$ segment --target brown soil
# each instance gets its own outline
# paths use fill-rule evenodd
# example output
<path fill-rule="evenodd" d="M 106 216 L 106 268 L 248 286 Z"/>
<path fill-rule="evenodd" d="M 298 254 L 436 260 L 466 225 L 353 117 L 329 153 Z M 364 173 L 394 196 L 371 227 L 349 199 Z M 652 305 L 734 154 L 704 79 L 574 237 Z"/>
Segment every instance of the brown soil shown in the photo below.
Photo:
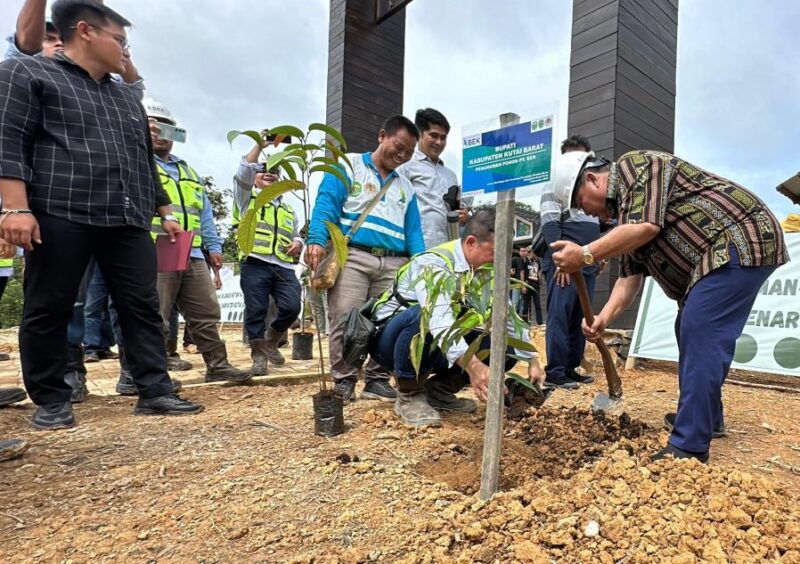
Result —
<path fill-rule="evenodd" d="M 660 418 L 676 405 L 676 374 L 662 369 L 623 373 L 628 419 L 595 418 L 586 409 L 602 386 L 597 383 L 574 392 L 557 391 L 541 410 L 528 410 L 519 421 L 505 423 L 501 492 L 488 503 L 477 501 L 485 410 L 472 415 L 447 415 L 440 429 L 409 429 L 398 422 L 390 405 L 362 400 L 345 407 L 346 433 L 331 439 L 314 436 L 311 399 L 317 386 L 188 387 L 184 395 L 204 403 L 206 411 L 195 417 L 160 418 L 132 417 L 133 399 L 93 396 L 76 408 L 79 426 L 70 431 L 34 432 L 29 427 L 31 404 L 0 410 L 0 437 L 19 436 L 32 443 L 24 457 L 0 465 L 0 561 L 303 562 L 511 562 L 651 562 L 800 561 L 800 395 L 726 386 L 727 437 L 713 442 L 711 465 L 671 460 L 652 464 L 645 458 L 667 440 Z M 235 355 L 246 356 L 244 348 L 228 342 Z"/>

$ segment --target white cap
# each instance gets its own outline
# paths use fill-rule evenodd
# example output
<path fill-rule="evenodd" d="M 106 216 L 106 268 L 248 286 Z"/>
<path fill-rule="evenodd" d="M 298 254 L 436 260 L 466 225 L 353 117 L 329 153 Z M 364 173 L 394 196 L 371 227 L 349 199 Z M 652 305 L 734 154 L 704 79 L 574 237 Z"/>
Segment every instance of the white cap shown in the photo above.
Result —
<path fill-rule="evenodd" d="M 161 119 L 170 123 L 177 126 L 177 122 L 173 115 L 167 107 L 161 103 L 151 98 L 145 98 L 142 102 L 145 108 L 148 117 L 157 118 Z"/>

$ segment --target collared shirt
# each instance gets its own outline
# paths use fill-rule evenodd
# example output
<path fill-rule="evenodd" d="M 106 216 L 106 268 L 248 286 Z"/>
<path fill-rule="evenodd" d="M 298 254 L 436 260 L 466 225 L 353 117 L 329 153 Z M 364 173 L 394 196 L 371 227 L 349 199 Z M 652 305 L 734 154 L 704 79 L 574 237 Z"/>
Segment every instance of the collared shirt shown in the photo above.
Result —
<path fill-rule="evenodd" d="M 206 192 L 204 188 L 202 193 L 203 207 L 200 217 L 201 223 L 201 233 L 203 246 L 209 253 L 222 253 L 222 242 L 220 238 L 214 221 L 213 210 Z M 162 166 L 167 174 L 174 180 L 178 182 L 180 178 L 179 164 L 189 167 L 185 161 L 174 155 L 170 154 L 167 161 L 163 160 L 156 155 L 156 162 Z M 190 256 L 197 259 L 205 259 L 201 247 L 193 247 Z"/>
<path fill-rule="evenodd" d="M 541 257 L 542 265 L 542 270 L 548 271 L 554 268 L 551 244 L 559 240 L 568 240 L 581 245 L 587 245 L 600 237 L 600 226 L 598 218 L 588 215 L 580 210 L 573 210 L 563 207 L 556 197 L 552 183 L 542 193 L 540 205 L 541 228 L 543 237 L 547 245 L 545 254 Z M 583 273 L 588 273 L 598 270 L 596 265 L 584 267 Z"/>
<path fill-rule="evenodd" d="M 41 56 L 41 52 L 34 55 L 29 55 L 20 51 L 17 46 L 15 32 L 7 36 L 6 40 L 8 44 L 5 54 L 5 59 L 16 59 L 35 56 Z M 139 100 L 144 99 L 145 85 L 143 79 L 141 76 L 135 81 L 131 83 L 126 83 L 120 75 L 111 75 L 113 80 L 125 85 L 132 90 Z"/>
<path fill-rule="evenodd" d="M 352 239 L 353 244 L 388 250 L 413 256 L 425 250 L 425 246 L 416 195 L 408 179 L 392 171 L 384 180 L 371 158 L 371 153 L 361 154 L 349 154 L 348 157 L 353 166 L 352 171 L 342 171 L 347 176 L 352 175 L 346 187 L 336 175 L 326 173 L 319 187 L 309 228 L 309 244 L 325 245 L 328 240 L 328 230 L 324 221 L 329 221 L 340 226 L 346 236 L 361 214 L 390 179 L 394 178 L 385 195 L 372 209 Z"/>
<path fill-rule="evenodd" d="M 52 58 L 32 57 L 0 62 L 0 157 L 0 177 L 18 179 L 26 183 L 29 206 L 34 211 L 53 215 L 76 223 L 110 227 L 127 225 L 149 230 L 157 207 L 169 204 L 169 198 L 161 185 L 153 157 L 147 118 L 143 106 L 130 89 L 106 77 L 97 83 L 86 71 L 61 53 Z"/>
<path fill-rule="evenodd" d="M 471 272 L 472 268 L 464 254 L 460 239 L 455 245 L 454 259 L 452 272 L 442 257 L 434 253 L 426 252 L 413 257 L 403 275 L 398 275 L 397 290 L 401 297 L 410 302 L 417 302 L 422 309 L 430 306 L 426 284 L 422 280 L 428 281 L 431 277 L 461 275 Z M 453 325 L 455 321 L 452 299 L 444 292 L 440 292 L 432 306 L 429 331 L 436 343 Z M 388 318 L 405 309 L 393 296 L 374 313 L 377 320 Z M 443 352 L 451 366 L 466 353 L 468 346 L 464 339 L 459 339 Z M 509 319 L 508 333 L 530 344 L 530 337 L 526 331 L 515 335 L 514 327 Z M 478 271 L 478 274 L 487 275 L 487 282 L 483 287 L 490 292 L 492 285 L 489 271 Z M 529 360 L 533 355 L 527 351 L 516 350 L 518 356 Z"/>
<path fill-rule="evenodd" d="M 256 173 L 261 169 L 261 165 L 257 163 L 249 163 L 243 156 L 234 179 L 234 202 L 240 213 L 240 217 L 243 217 L 250 205 L 251 198 L 254 197 L 253 190 Z M 283 268 L 294 269 L 294 264 L 283 261 L 274 254 L 266 255 L 255 253 L 250 253 L 248 256 Z M 299 235 L 299 231 L 297 213 L 294 214 L 293 235 L 293 240 L 302 244 L 303 242 Z M 280 196 L 272 201 L 273 206 L 280 206 L 283 200 L 283 196 Z"/>
<path fill-rule="evenodd" d="M 441 161 L 435 162 L 423 152 L 417 149 L 409 162 L 398 167 L 397 172 L 410 180 L 416 194 L 422 225 L 423 235 L 426 249 L 430 249 L 450 240 L 447 219 L 449 208 L 443 199 L 451 186 L 459 184 L 456 174 Z"/>
<path fill-rule="evenodd" d="M 683 300 L 695 283 L 707 274 L 729 262 L 731 244 L 737 249 L 741 266 L 774 266 L 789 261 L 782 231 L 776 218 L 759 198 L 741 186 L 697 167 L 670 154 L 656 151 L 635 151 L 624 154 L 611 168 L 608 184 L 609 203 L 618 216 L 620 224 L 652 223 L 662 228 L 656 238 L 644 246 L 622 257 L 620 275 L 624 277 L 639 274 L 651 275 L 672 299 Z"/>

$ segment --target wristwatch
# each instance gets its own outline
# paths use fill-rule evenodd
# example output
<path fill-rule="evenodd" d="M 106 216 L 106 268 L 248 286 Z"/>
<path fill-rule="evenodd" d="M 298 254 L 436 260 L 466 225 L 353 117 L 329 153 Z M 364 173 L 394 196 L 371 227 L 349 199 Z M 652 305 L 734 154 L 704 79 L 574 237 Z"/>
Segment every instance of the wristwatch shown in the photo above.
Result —
<path fill-rule="evenodd" d="M 595 257 L 591 252 L 588 244 L 581 247 L 582 255 L 582 260 L 585 265 L 593 265 L 595 262 Z"/>
<path fill-rule="evenodd" d="M 168 221 L 172 221 L 178 223 L 179 223 L 178 219 L 175 215 L 171 214 L 169 214 L 162 217 L 161 218 L 161 222 L 163 223 Z"/>

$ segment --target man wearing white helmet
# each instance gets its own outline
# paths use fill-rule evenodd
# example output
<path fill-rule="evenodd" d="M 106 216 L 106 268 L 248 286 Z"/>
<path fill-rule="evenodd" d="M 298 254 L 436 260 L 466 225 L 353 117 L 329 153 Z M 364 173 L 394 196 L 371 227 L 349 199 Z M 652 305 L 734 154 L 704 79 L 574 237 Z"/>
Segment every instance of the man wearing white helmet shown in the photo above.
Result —
<path fill-rule="evenodd" d="M 201 178 L 186 162 L 171 153 L 173 146 L 172 136 L 164 133 L 168 130 L 173 132 L 177 122 L 166 106 L 150 98 L 143 101 L 150 124 L 151 137 L 161 184 L 171 199 L 172 214 L 168 216 L 178 222 L 185 231 L 194 231 L 189 267 L 183 272 L 159 272 L 157 285 L 165 338 L 169 341 L 169 322 L 175 304 L 185 318 L 190 334 L 202 355 L 207 368 L 205 377 L 206 381 L 221 381 L 244 382 L 253 376 L 249 373 L 238 370 L 229 363 L 225 344 L 220 338 L 217 327 L 221 313 L 214 286 L 210 277 L 202 249 L 207 248 L 213 266 L 218 269 L 222 266 L 222 244 L 214 223 L 212 209 Z M 154 219 L 151 230 L 154 238 L 165 235 L 160 221 Z"/>
<path fill-rule="evenodd" d="M 624 154 L 614 163 L 585 152 L 562 154 L 556 168 L 555 193 L 564 206 L 581 209 L 606 221 L 616 219 L 619 225 L 605 236 L 584 247 L 564 240 L 553 244 L 553 259 L 560 272 L 573 273 L 601 259 L 621 257 L 620 276 L 607 303 L 589 327 L 584 320 L 583 331 L 590 341 L 602 339 L 604 328 L 629 306 L 641 288 L 643 276 L 652 276 L 668 296 L 678 302 L 678 317 L 675 327 L 679 348 L 679 377 L 680 395 L 677 414 L 667 414 L 664 424 L 673 429 L 667 446 L 652 457 L 694 458 L 706 463 L 711 439 L 724 435 L 721 389 L 733 358 L 736 340 L 742 331 L 760 286 L 776 268 L 789 260 L 779 222 L 757 196 L 737 184 L 699 168 L 671 154 L 655 151 L 635 151 Z"/>

